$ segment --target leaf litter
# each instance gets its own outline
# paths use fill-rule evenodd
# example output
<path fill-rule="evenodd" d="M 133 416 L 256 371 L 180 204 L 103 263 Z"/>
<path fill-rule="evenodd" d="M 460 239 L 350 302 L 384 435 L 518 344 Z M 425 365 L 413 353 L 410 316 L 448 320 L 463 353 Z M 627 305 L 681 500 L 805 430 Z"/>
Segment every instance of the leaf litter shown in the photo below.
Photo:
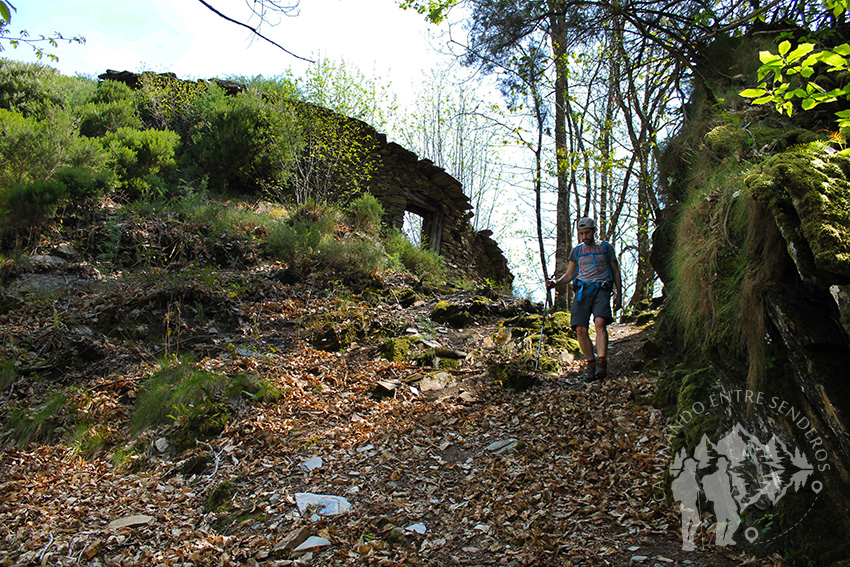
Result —
<path fill-rule="evenodd" d="M 22 378 L 10 390 L 3 404 L 35 402 L 47 393 L 46 381 L 76 385 L 78 414 L 104 428 L 108 449 L 86 457 L 68 443 L 31 444 L 18 449 L 6 441 L 0 458 L 0 565 L 320 565 L 588 565 L 662 564 L 667 565 L 739 565 L 747 558 L 738 550 L 715 548 L 706 533 L 697 552 L 681 552 L 679 512 L 660 491 L 668 461 L 663 414 L 649 405 L 655 376 L 629 370 L 646 330 L 626 325 L 613 325 L 611 379 L 587 385 L 578 380 L 579 362 L 566 362 L 563 375 L 541 375 L 530 389 L 519 391 L 498 387 L 487 370 L 488 339 L 502 333 L 498 318 L 483 320 L 466 329 L 432 328 L 426 317 L 437 296 L 410 305 L 357 303 L 332 291 L 317 292 L 315 283 L 282 284 L 269 267 L 250 272 L 217 271 L 209 283 L 194 275 L 71 281 L 65 294 L 18 303 L 0 316 L 6 356 L 14 356 Z M 122 441 L 139 384 L 157 367 L 157 359 L 191 349 L 198 355 L 197 368 L 229 375 L 250 373 L 273 383 L 281 394 L 275 401 L 236 401 L 223 432 L 179 455 L 165 449 L 158 432 L 139 437 L 138 471 L 111 460 Z M 422 378 L 434 378 L 433 369 L 384 359 L 369 338 L 378 328 L 426 332 L 430 342 L 467 354 L 430 389 L 422 389 Z M 362 331 L 337 353 L 314 347 L 304 321 L 345 311 L 348 322 L 361 316 Z M 62 360 L 70 345 L 90 355 L 83 362 Z M 383 396 L 374 395 L 377 382 L 393 384 Z M 775 566 L 776 558 L 748 563 Z"/>

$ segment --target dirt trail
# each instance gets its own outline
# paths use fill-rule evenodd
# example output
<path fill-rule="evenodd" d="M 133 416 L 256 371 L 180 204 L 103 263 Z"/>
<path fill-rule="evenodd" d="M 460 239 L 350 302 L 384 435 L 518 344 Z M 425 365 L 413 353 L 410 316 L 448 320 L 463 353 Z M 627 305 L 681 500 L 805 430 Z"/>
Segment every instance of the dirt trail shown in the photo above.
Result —
<path fill-rule="evenodd" d="M 107 453 L 85 460 L 66 444 L 0 452 L 0 565 L 288 565 L 294 562 L 315 565 L 675 565 L 739 565 L 742 557 L 705 543 L 692 553 L 681 552 L 677 513 L 656 496 L 667 462 L 664 416 L 649 405 L 654 378 L 630 370 L 647 332 L 629 325 L 611 326 L 611 379 L 587 385 L 578 380 L 578 361 L 564 376 L 542 376 L 534 387 L 520 392 L 496 387 L 481 364 L 445 371 L 442 380 L 408 381 L 416 370 L 375 356 L 374 347 L 352 345 L 345 354 L 318 351 L 290 336 L 282 336 L 280 319 L 264 320 L 253 335 L 290 343 L 289 349 L 258 354 L 259 350 L 237 349 L 201 360 L 202 368 L 228 374 L 248 371 L 273 379 L 285 394 L 275 403 L 238 404 L 223 434 L 185 454 L 161 453 L 149 437 L 142 472 L 130 473 L 114 467 Z M 88 386 L 87 407 L 93 419 L 125 420 L 137 377 L 106 375 Z M 299 492 L 344 497 L 352 509 L 333 517 L 299 512 L 296 505 Z M 471 347 L 498 327 L 479 326 L 470 331 L 444 333 L 446 344 Z M 295 559 L 284 547 L 293 535 L 320 537 L 322 545 Z M 376 397 L 373 387 L 378 379 L 400 383 L 390 396 Z M 210 496 L 224 492 L 223 505 L 211 511 Z M 321 457 L 321 465 L 308 471 L 304 461 Z"/>

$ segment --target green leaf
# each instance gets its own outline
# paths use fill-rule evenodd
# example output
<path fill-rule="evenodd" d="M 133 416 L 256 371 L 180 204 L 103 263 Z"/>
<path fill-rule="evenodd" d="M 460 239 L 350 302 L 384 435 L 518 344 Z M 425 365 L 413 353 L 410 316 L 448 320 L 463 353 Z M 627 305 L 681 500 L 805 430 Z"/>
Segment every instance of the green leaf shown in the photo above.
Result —
<path fill-rule="evenodd" d="M 823 52 L 820 57 L 820 61 L 836 69 L 843 69 L 847 67 L 847 60 L 839 55 L 832 52 Z"/>
<path fill-rule="evenodd" d="M 814 73 L 814 69 L 811 67 L 805 67 L 801 70 L 800 74 L 805 78 L 810 78 Z"/>
<path fill-rule="evenodd" d="M 762 63 L 766 65 L 776 62 L 781 60 L 781 57 L 772 53 L 769 51 L 759 51 L 759 58 Z"/>
<path fill-rule="evenodd" d="M 11 24 L 11 12 L 8 4 L 4 1 L 0 0 L 0 17 L 4 20 L 6 24 Z"/>
<path fill-rule="evenodd" d="M 802 58 L 815 49 L 815 45 L 811 43 L 802 43 L 793 51 L 788 55 L 787 60 L 790 62 L 795 62 Z"/>
<path fill-rule="evenodd" d="M 766 103 L 774 100 L 772 96 L 766 96 L 754 100 L 750 103 L 756 105 L 764 104 Z"/>
<path fill-rule="evenodd" d="M 807 98 L 802 100 L 802 102 L 801 106 L 804 111 L 806 111 L 810 110 L 815 107 L 819 104 L 818 102 L 810 98 Z"/>
<path fill-rule="evenodd" d="M 789 41 L 785 40 L 780 43 L 778 47 L 778 51 L 780 55 L 780 56 L 784 56 L 789 52 L 791 48 L 791 44 Z"/>
<path fill-rule="evenodd" d="M 847 43 L 834 47 L 832 51 L 842 56 L 850 56 L 850 46 Z"/>
<path fill-rule="evenodd" d="M 763 88 L 752 88 L 750 89 L 746 89 L 740 92 L 739 95 L 746 98 L 753 98 L 760 97 L 766 94 L 767 90 Z"/>

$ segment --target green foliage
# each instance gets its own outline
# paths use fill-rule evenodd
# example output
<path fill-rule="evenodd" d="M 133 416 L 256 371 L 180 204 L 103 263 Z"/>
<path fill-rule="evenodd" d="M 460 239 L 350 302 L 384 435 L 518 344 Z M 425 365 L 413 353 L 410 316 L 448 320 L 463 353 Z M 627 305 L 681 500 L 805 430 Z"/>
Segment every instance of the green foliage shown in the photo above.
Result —
<path fill-rule="evenodd" d="M 192 126 L 185 160 L 194 168 L 207 174 L 210 187 L 222 191 L 233 190 L 246 193 L 265 191 L 279 195 L 291 169 L 291 164 L 300 143 L 299 132 L 292 113 L 267 101 L 255 91 L 227 97 L 222 89 L 212 87 L 205 94 L 194 99 L 188 109 L 192 118 Z"/>
<path fill-rule="evenodd" d="M 420 248 L 414 245 L 397 229 L 388 234 L 385 243 L 386 250 L 390 260 L 390 267 L 406 270 L 418 278 L 420 282 L 429 281 L 435 283 L 445 282 L 447 276 L 442 257 L 431 250 Z"/>
<path fill-rule="evenodd" d="M 759 57 L 762 64 L 758 71 L 759 86 L 741 91 L 740 96 L 753 99 L 753 104 L 773 104 L 778 112 L 791 116 L 794 110 L 794 100 L 798 100 L 803 111 L 809 111 L 821 104 L 850 99 L 850 82 L 828 90 L 821 86 L 813 79 L 818 65 L 824 65 L 828 74 L 846 73 L 850 68 L 850 45 L 845 43 L 831 49 L 817 50 L 815 44 L 804 42 L 792 49 L 792 44 L 787 40 L 780 43 L 776 54 L 766 51 L 761 51 Z M 839 127 L 842 131 L 850 131 L 850 110 L 842 110 L 836 113 Z M 850 153 L 850 149 L 845 149 L 844 152 Z"/>
<path fill-rule="evenodd" d="M 372 235 L 377 234 L 381 228 L 382 218 L 385 213 L 384 208 L 375 196 L 370 193 L 364 193 L 352 201 L 347 208 L 347 214 L 351 228 L 364 233 Z"/>
<path fill-rule="evenodd" d="M 387 86 L 377 84 L 374 79 L 370 79 L 357 69 L 349 67 L 345 62 L 335 62 L 323 57 L 308 68 L 302 81 L 297 84 L 304 99 L 314 104 L 348 117 L 363 121 L 378 129 L 385 128 L 395 109 L 395 101 Z"/>
<path fill-rule="evenodd" d="M 61 105 L 62 101 L 53 87 L 60 74 L 56 70 L 39 64 L 18 62 L 4 59 L 0 59 L 0 108 L 19 112 L 26 116 L 42 116 L 48 107 Z"/>
<path fill-rule="evenodd" d="M 180 142 L 178 134 L 170 131 L 150 130 L 139 130 L 123 127 L 114 132 L 109 132 L 102 138 L 104 146 L 108 151 L 122 188 L 129 190 L 131 197 L 149 193 L 161 185 L 161 178 L 173 172 L 176 166 L 175 155 Z"/>
<path fill-rule="evenodd" d="M 143 127 L 142 122 L 137 113 L 132 100 L 125 99 L 112 101 L 87 103 L 76 111 L 80 119 L 80 132 L 83 136 L 92 137 L 101 137 L 110 132 L 115 132 L 124 127 L 138 129 Z"/>
<path fill-rule="evenodd" d="M 95 93 L 90 102 L 97 104 L 105 104 L 126 101 L 134 102 L 134 91 L 127 85 L 121 82 L 108 80 L 99 82 Z"/>
<path fill-rule="evenodd" d="M 376 145 L 375 132 L 365 124 L 311 104 L 297 104 L 295 108 L 301 128 L 303 144 L 294 161 L 291 182 L 296 202 L 300 204 L 312 201 L 324 202 L 328 201 L 343 202 L 352 196 L 366 189 L 376 167 L 376 159 L 372 152 Z"/>
<path fill-rule="evenodd" d="M 187 81 L 181 81 L 171 75 L 162 75 L 149 72 L 141 73 L 139 87 L 135 94 L 136 103 L 140 117 L 146 126 L 160 130 L 171 130 L 177 132 L 184 140 L 187 136 L 193 120 L 191 106 L 197 98 L 207 92 L 208 84 L 201 82 L 194 83 Z M 120 96 L 117 88 L 114 95 Z"/>
<path fill-rule="evenodd" d="M 0 109 L 0 187 L 17 183 L 48 179 L 52 172 L 65 165 L 71 165 L 85 148 L 77 134 L 76 125 L 68 112 L 57 109 L 48 111 L 46 117 L 41 120 L 8 110 Z"/>
<path fill-rule="evenodd" d="M 112 434 L 107 425 L 92 425 L 80 422 L 75 425 L 72 432 L 72 438 L 73 452 L 78 456 L 84 459 L 89 459 L 101 452 L 108 446 L 112 439 Z"/>
<path fill-rule="evenodd" d="M 15 368 L 14 360 L 4 360 L 0 360 L 0 391 L 5 391 L 13 384 L 14 384 L 18 377 L 17 371 Z"/>
<path fill-rule="evenodd" d="M 186 360 L 168 360 L 163 364 L 161 369 L 150 376 L 139 388 L 130 422 L 132 433 L 138 434 L 150 428 L 167 423 L 169 416 L 181 411 L 179 408 L 187 408 L 184 413 L 190 408 L 207 404 L 227 389 L 228 377 L 201 370 Z"/>
<path fill-rule="evenodd" d="M 25 227 L 38 226 L 50 220 L 56 213 L 60 202 L 67 200 L 68 192 L 64 184 L 57 180 L 47 180 L 45 181 L 36 181 L 26 184 L 16 184 L 6 191 L 0 203 L 8 219 L 15 227 Z"/>
<path fill-rule="evenodd" d="M 280 398 L 281 392 L 276 386 L 267 380 L 262 379 L 255 375 L 241 374 L 232 377 L 228 391 L 228 397 L 233 398 L 249 398 L 256 401 L 267 402 L 272 402 Z"/>
<path fill-rule="evenodd" d="M 343 281 L 363 280 L 375 271 L 383 267 L 384 254 L 383 249 L 377 240 L 355 234 L 336 236 L 338 215 L 331 209 L 309 205 L 300 208 L 291 218 L 284 222 L 279 222 L 271 228 L 267 242 L 267 249 L 274 256 L 286 264 L 291 278 L 300 278 L 311 272 L 326 271 Z"/>
<path fill-rule="evenodd" d="M 25 447 L 30 443 L 42 443 L 51 442 L 57 435 L 57 430 L 66 426 L 71 420 L 68 409 L 66 396 L 60 392 L 51 396 L 43 403 L 33 407 L 25 408 L 11 407 L 6 426 L 10 430 L 12 437 L 19 447 Z"/>

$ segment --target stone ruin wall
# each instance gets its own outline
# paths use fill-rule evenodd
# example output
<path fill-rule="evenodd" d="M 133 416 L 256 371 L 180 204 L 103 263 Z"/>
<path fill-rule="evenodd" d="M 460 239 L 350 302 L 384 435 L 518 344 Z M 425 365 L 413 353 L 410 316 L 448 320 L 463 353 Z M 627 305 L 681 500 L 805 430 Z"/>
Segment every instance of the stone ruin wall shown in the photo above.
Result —
<path fill-rule="evenodd" d="M 386 136 L 378 134 L 376 151 L 378 166 L 368 189 L 382 204 L 386 211 L 385 224 L 401 229 L 405 212 L 409 211 L 422 217 L 422 243 L 442 256 L 450 272 L 460 275 L 475 276 L 510 285 L 513 279 L 505 257 L 489 230 L 475 231 L 470 221 L 473 215 L 470 199 L 464 193 L 460 182 L 429 160 L 420 158 L 414 153 L 393 142 L 386 142 Z"/>
<path fill-rule="evenodd" d="M 363 135 L 374 141 L 372 152 L 376 162 L 376 169 L 367 188 L 381 202 L 386 212 L 384 221 L 386 225 L 401 229 L 406 211 L 422 216 L 422 242 L 443 257 L 450 273 L 461 276 L 485 278 L 510 287 L 513 280 L 506 258 L 489 230 L 476 231 L 470 222 L 473 207 L 460 182 L 429 160 L 420 158 L 414 153 L 393 142 L 388 142 L 386 136 L 364 122 L 351 118 L 346 118 L 356 123 Z M 98 77 L 102 80 L 112 80 L 122 82 L 135 89 L 139 86 L 139 74 L 109 70 Z M 232 95 L 244 90 L 245 86 L 229 81 L 213 80 Z M 172 80 L 181 80 L 169 73 L 161 75 Z"/>

